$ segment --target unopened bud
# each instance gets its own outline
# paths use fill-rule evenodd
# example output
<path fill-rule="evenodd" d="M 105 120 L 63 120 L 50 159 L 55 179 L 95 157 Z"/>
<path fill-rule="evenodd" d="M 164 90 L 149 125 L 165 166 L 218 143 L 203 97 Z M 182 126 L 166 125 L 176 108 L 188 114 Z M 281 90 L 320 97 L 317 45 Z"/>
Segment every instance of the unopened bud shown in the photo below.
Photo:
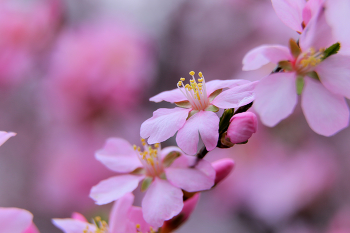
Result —
<path fill-rule="evenodd" d="M 225 139 L 229 140 L 230 142 L 234 144 L 243 143 L 247 141 L 257 129 L 257 117 L 254 113 L 250 112 L 243 112 L 245 113 L 240 113 L 233 116 L 230 121 L 230 125 L 229 125 Z"/>
<path fill-rule="evenodd" d="M 228 158 L 224 158 L 216 161 L 212 163 L 212 165 L 216 172 L 215 185 L 217 184 L 226 178 L 234 168 L 234 162 L 233 160 Z"/>

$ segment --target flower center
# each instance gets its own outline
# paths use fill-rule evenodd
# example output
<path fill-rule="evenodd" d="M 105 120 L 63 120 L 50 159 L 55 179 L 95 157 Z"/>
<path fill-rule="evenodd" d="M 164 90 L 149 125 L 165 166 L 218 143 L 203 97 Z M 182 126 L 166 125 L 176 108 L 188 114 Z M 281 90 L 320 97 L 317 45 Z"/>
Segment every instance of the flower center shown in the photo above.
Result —
<path fill-rule="evenodd" d="M 301 75 L 304 75 L 309 72 L 313 71 L 316 66 L 322 61 L 324 54 L 325 49 L 321 49 L 318 51 L 312 48 L 311 47 L 308 51 L 301 54 L 299 56 L 296 61 L 295 65 L 297 73 Z"/>
<path fill-rule="evenodd" d="M 163 166 L 161 162 L 161 160 L 159 156 L 161 148 L 159 143 L 154 144 L 154 147 L 150 146 L 147 144 L 145 139 L 141 139 L 142 144 L 144 148 L 144 151 L 141 151 L 141 148 L 136 146 L 135 144 L 133 147 L 136 152 L 137 152 L 139 159 L 143 165 L 146 171 L 146 175 L 153 177 L 160 176 L 164 171 Z"/>
<path fill-rule="evenodd" d="M 96 227 L 96 230 L 93 231 L 89 229 L 89 225 L 87 225 L 86 229 L 82 232 L 85 233 L 109 233 L 109 228 L 107 222 L 101 219 L 102 218 L 98 216 L 97 218 L 96 216 L 94 220 L 93 218 L 93 223 Z"/>
<path fill-rule="evenodd" d="M 185 78 L 180 78 L 180 80 L 177 84 L 177 86 L 186 98 L 187 98 L 191 105 L 193 110 L 203 110 L 207 107 L 209 106 L 209 100 L 207 94 L 204 76 L 201 72 L 197 73 L 200 78 L 196 81 L 194 77 L 195 73 L 196 72 L 192 71 L 189 73 L 192 77 L 189 84 L 184 85 L 183 81 L 185 81 Z"/>

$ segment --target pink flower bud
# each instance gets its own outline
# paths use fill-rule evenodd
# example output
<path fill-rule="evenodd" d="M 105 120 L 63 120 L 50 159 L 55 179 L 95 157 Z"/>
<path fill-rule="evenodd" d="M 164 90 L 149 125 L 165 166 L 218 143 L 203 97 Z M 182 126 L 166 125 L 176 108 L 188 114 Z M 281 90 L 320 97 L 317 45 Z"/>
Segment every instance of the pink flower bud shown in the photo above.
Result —
<path fill-rule="evenodd" d="M 217 184 L 227 177 L 233 169 L 234 167 L 234 162 L 233 160 L 228 158 L 224 158 L 216 161 L 212 163 L 212 165 L 216 172 L 215 185 Z"/>
<path fill-rule="evenodd" d="M 255 114 L 251 112 L 243 112 L 245 113 L 240 113 L 233 116 L 230 121 L 231 122 L 228 128 L 226 138 L 227 139 L 233 144 L 242 143 L 246 142 L 252 135 L 252 134 L 256 132 L 257 128 L 257 118 Z"/>

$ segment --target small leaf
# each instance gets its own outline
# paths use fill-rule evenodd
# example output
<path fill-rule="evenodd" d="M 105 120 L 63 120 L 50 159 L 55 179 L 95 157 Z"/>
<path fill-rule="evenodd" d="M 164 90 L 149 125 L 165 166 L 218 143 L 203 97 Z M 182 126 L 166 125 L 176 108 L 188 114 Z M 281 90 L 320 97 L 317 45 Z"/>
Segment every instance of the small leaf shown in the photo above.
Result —
<path fill-rule="evenodd" d="M 297 43 L 294 39 L 290 39 L 289 44 L 290 50 L 294 58 L 296 58 L 300 55 L 301 51 L 301 50 Z"/>
<path fill-rule="evenodd" d="M 304 87 L 304 78 L 300 76 L 298 76 L 296 80 L 296 87 L 298 95 L 301 95 L 302 91 Z"/>
<path fill-rule="evenodd" d="M 209 102 L 212 102 L 215 98 L 217 96 L 222 92 L 222 89 L 219 89 L 210 94 L 209 98 Z"/>
<path fill-rule="evenodd" d="M 292 71 L 293 69 L 291 62 L 287 61 L 280 61 L 278 64 L 278 66 L 282 68 L 283 70 L 288 71 Z"/>
<path fill-rule="evenodd" d="M 151 183 L 152 183 L 153 179 L 152 177 L 146 177 L 143 181 L 141 187 L 141 191 L 143 192 L 147 190 Z"/>
<path fill-rule="evenodd" d="M 329 47 L 324 51 L 322 60 L 324 60 L 330 56 L 336 54 L 337 54 L 340 49 L 341 46 L 339 42 L 338 42 L 334 44 Z"/>
<path fill-rule="evenodd" d="M 191 108 L 191 105 L 189 101 L 182 101 L 178 102 L 175 102 L 175 103 L 178 107 L 185 108 Z"/>
<path fill-rule="evenodd" d="M 174 161 L 177 158 L 181 155 L 180 153 L 176 151 L 171 151 L 173 152 L 168 153 L 164 159 L 163 160 L 163 164 L 165 167 L 169 167 Z"/>
<path fill-rule="evenodd" d="M 218 112 L 219 110 L 219 108 L 213 105 L 209 105 L 205 110 L 206 111 Z"/>
<path fill-rule="evenodd" d="M 226 109 L 222 115 L 220 119 L 219 126 L 219 134 L 221 134 L 228 130 L 227 129 L 230 123 L 230 120 L 234 114 L 234 110 L 233 108 L 231 109 Z"/>

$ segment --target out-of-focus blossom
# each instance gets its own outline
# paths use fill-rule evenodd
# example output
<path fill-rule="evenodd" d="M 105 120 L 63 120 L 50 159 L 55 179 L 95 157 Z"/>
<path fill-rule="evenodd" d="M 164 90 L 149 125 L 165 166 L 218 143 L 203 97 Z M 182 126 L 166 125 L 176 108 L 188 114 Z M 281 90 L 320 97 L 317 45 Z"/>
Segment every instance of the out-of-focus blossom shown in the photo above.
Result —
<path fill-rule="evenodd" d="M 32 221 L 33 219 L 33 215 L 28 211 L 23 209 L 15 208 L 4 208 L 0 207 L 0 232 L 3 233 L 39 233 L 39 232 L 36 227 Z"/>
<path fill-rule="evenodd" d="M 52 40 L 56 29 L 57 29 L 59 12 L 57 1 L 35 1 L 27 2 L 12 0 L 5 0 L 0 2 L 0 85 L 16 84 L 18 82 L 29 76 L 39 58 L 38 56 L 49 44 Z"/>
<path fill-rule="evenodd" d="M 55 226 L 59 228 L 66 233 L 98 232 L 101 233 L 135 233 L 139 232 L 150 233 L 155 233 L 156 228 L 154 228 L 145 221 L 142 216 L 142 211 L 140 207 L 136 207 L 132 205 L 134 201 L 134 197 L 132 193 L 127 193 L 117 201 L 115 203 L 113 206 L 109 216 L 109 225 L 106 221 L 102 221 L 100 217 L 96 217 L 93 221 L 93 223 L 88 223 L 88 222 L 83 215 L 76 213 L 74 213 L 71 219 L 53 219 L 52 221 Z"/>
<path fill-rule="evenodd" d="M 127 193 L 134 191 L 137 187 L 139 182 L 143 180 L 141 190 L 147 190 L 142 202 L 143 214 L 146 221 L 154 226 L 162 226 L 164 220 L 168 220 L 180 213 L 183 207 L 183 194 L 182 189 L 188 192 L 195 192 L 209 189 L 214 185 L 215 171 L 208 161 L 201 159 L 194 168 L 190 167 L 195 164 L 196 158 L 184 155 L 180 149 L 176 147 L 168 147 L 161 150 L 160 145 L 156 143 L 153 148 L 142 139 L 144 150 L 142 153 L 140 147 L 132 146 L 125 140 L 120 138 L 109 138 L 103 149 L 96 152 L 96 159 L 101 162 L 110 169 L 121 174 L 102 181 L 91 189 L 90 195 L 99 205 L 108 203 L 118 199 Z"/>
<path fill-rule="evenodd" d="M 293 40 L 290 41 L 290 50 L 286 47 L 277 45 L 258 47 L 249 52 L 243 59 L 244 70 L 251 70 L 256 69 L 270 62 L 280 65 L 284 71 L 269 75 L 261 80 L 255 89 L 256 99 L 254 106 L 264 124 L 271 127 L 274 126 L 292 113 L 297 102 L 297 92 L 301 94 L 301 100 L 302 108 L 308 123 L 313 130 L 317 133 L 326 136 L 330 136 L 336 133 L 340 130 L 348 126 L 349 116 L 349 110 L 344 97 L 350 98 L 350 56 L 336 54 L 339 49 L 339 44 L 334 40 L 330 26 L 326 22 L 324 9 L 320 9 L 318 13 L 309 23 L 302 34 L 299 41 L 299 45 Z"/>
<path fill-rule="evenodd" d="M 349 206 L 347 206 L 340 209 L 331 220 L 330 224 L 327 231 L 325 232 L 330 233 L 346 233 L 350 232 L 350 221 L 349 223 L 350 215 L 350 210 Z"/>
<path fill-rule="evenodd" d="M 4 144 L 8 139 L 16 135 L 16 133 L 10 132 L 0 131 L 0 146 Z"/>
<path fill-rule="evenodd" d="M 233 144 L 242 143 L 246 142 L 252 135 L 252 134 L 256 132 L 257 128 L 257 118 L 255 114 L 251 112 L 246 112 L 242 113 L 236 114 L 230 119 L 230 124 L 227 130 L 226 136 L 225 138 L 228 142 Z"/>
<path fill-rule="evenodd" d="M 300 33 L 302 32 L 311 19 L 318 11 L 322 5 L 323 0 L 271 0 L 274 8 L 277 15 L 281 20 L 283 22 L 289 27 L 294 30 Z"/>
<path fill-rule="evenodd" d="M 190 74 L 192 77 L 189 84 L 184 85 L 185 78 L 181 78 L 177 85 L 177 89 L 163 92 L 149 99 L 155 102 L 165 101 L 177 104 L 180 108 L 167 109 L 161 108 L 154 112 L 152 117 L 144 122 L 141 126 L 141 131 L 140 133 L 142 138 L 148 138 L 148 143 L 152 144 L 164 141 L 171 137 L 178 131 L 176 138 L 177 145 L 186 153 L 192 155 L 197 152 L 197 147 L 199 139 L 199 133 L 208 151 L 212 150 L 216 147 L 219 135 L 219 117 L 215 114 L 219 109 L 236 108 L 248 104 L 254 100 L 253 90 L 255 86 L 256 82 L 251 82 L 244 80 L 214 80 L 206 83 L 203 74 L 199 72 L 198 84 L 194 77 L 195 72 L 191 71 Z M 230 89 L 223 91 L 224 88 Z"/>
<path fill-rule="evenodd" d="M 49 71 L 47 84 L 48 108 L 52 107 L 53 117 L 63 120 L 74 122 L 103 116 L 107 113 L 127 114 L 141 99 L 153 79 L 154 63 L 154 58 L 150 43 L 146 36 L 134 28 L 117 22 L 106 21 L 102 21 L 98 23 L 93 23 L 73 29 L 68 29 L 62 33 L 54 50 Z"/>
<path fill-rule="evenodd" d="M 233 160 L 228 158 L 224 158 L 216 161 L 212 163 L 212 165 L 215 170 L 216 174 L 215 181 L 215 185 L 217 184 L 226 178 L 230 173 L 233 170 L 234 166 L 235 165 Z"/>

